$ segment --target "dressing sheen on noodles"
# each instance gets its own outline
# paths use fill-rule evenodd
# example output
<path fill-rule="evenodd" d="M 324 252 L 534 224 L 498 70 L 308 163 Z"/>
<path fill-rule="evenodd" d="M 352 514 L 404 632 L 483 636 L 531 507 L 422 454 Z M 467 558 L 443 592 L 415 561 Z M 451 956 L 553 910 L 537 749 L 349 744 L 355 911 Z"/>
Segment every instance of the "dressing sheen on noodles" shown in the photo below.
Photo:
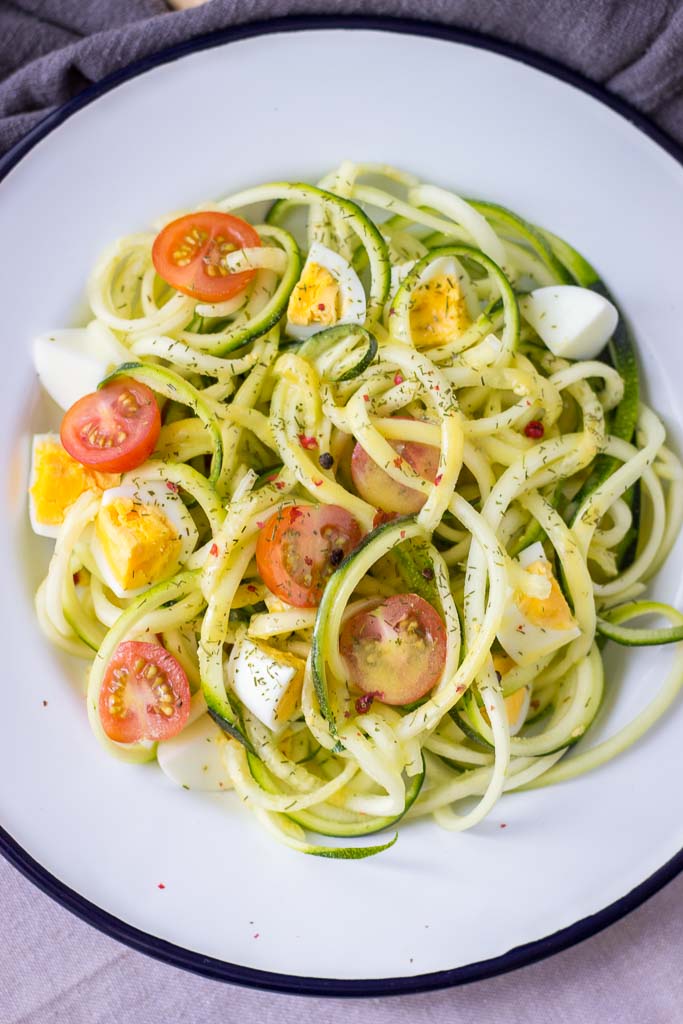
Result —
<path fill-rule="evenodd" d="M 569 244 L 497 204 L 462 198 L 389 167 L 346 162 L 315 186 L 296 182 L 257 186 L 117 241 L 103 256 L 89 280 L 90 326 L 81 332 L 90 376 L 102 344 L 127 358 L 102 363 L 103 402 L 85 401 L 85 427 L 65 418 L 117 472 L 112 478 L 79 468 L 79 438 L 63 452 L 56 435 L 36 436 L 30 497 L 33 528 L 56 539 L 54 555 L 35 599 L 40 625 L 53 643 L 91 662 L 86 701 L 91 726 L 107 752 L 134 763 L 154 760 L 184 788 L 231 788 L 281 842 L 308 854 L 359 859 L 393 845 L 314 845 L 308 836 L 362 837 L 429 813 L 445 828 L 460 831 L 479 824 L 505 791 L 570 779 L 622 752 L 666 713 L 683 684 L 683 615 L 667 605 L 638 599 L 669 553 L 683 520 L 683 469 L 667 446 L 661 420 L 641 401 L 634 344 L 599 275 Z M 605 686 L 601 650 L 608 640 L 626 645 L 674 644 L 671 670 L 645 710 L 610 739 L 564 756 L 587 733 L 599 712 Z M 116 439 L 90 412 L 142 389 L 154 393 L 162 426 L 138 460 L 118 465 Z M 42 343 L 41 378 L 52 395 L 48 371 L 60 350 Z"/>

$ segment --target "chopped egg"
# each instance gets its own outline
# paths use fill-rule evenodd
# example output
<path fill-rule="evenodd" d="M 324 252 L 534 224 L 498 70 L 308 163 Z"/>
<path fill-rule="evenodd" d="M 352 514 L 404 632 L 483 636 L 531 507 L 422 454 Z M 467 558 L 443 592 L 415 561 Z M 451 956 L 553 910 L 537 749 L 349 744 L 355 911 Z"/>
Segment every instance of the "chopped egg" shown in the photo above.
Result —
<path fill-rule="evenodd" d="M 164 774 L 174 782 L 185 789 L 218 792 L 231 788 L 231 781 L 225 766 L 223 754 L 227 740 L 225 734 L 207 714 L 203 714 L 174 737 L 159 743 L 157 749 L 157 760 Z"/>
<path fill-rule="evenodd" d="M 614 332 L 618 321 L 618 311 L 609 300 L 591 289 L 567 285 L 537 288 L 519 300 L 520 311 L 551 352 L 560 357 L 576 360 L 593 359 L 600 353 Z"/>
<path fill-rule="evenodd" d="M 154 583 L 172 576 L 188 559 L 197 544 L 198 531 L 190 514 L 179 495 L 160 482 L 137 482 L 129 477 L 121 486 L 105 490 L 95 524 L 92 546 L 93 557 L 104 582 L 119 598 L 136 596 Z"/>
<path fill-rule="evenodd" d="M 508 655 L 518 664 L 527 665 L 555 651 L 580 635 L 580 631 L 540 544 L 535 544 L 519 555 L 520 569 L 530 577 L 528 590 L 519 587 L 510 588 L 509 596 L 497 635 L 497 639 Z M 544 596 L 537 596 L 539 590 L 537 576 L 547 581 Z"/>
<path fill-rule="evenodd" d="M 471 322 L 464 293 L 461 287 L 459 268 L 454 258 L 440 257 L 431 262 L 425 269 L 411 294 L 409 318 L 412 338 L 416 348 L 430 348 L 446 344 L 461 335 Z"/>
<path fill-rule="evenodd" d="M 504 704 L 510 735 L 516 735 L 524 724 L 529 709 L 531 694 L 531 688 L 524 685 L 504 699 Z M 509 671 L 514 668 L 516 664 L 508 655 L 500 653 L 493 653 L 493 660 L 494 669 L 501 678 Z M 483 714 L 486 720 L 490 722 L 486 709 L 483 709 Z"/>
<path fill-rule="evenodd" d="M 53 538 L 57 536 L 67 510 L 86 490 L 97 492 L 117 485 L 120 481 L 120 474 L 102 473 L 88 469 L 72 458 L 62 446 L 58 435 L 47 433 L 34 436 L 32 443 L 32 459 L 29 494 L 29 512 L 32 528 L 36 534 Z"/>
<path fill-rule="evenodd" d="M 320 331 L 338 324 L 362 324 L 366 317 L 366 299 L 363 287 L 356 273 L 343 257 L 315 241 L 311 246 L 299 279 L 290 296 L 287 312 L 287 334 L 299 340 L 305 340 Z"/>
<path fill-rule="evenodd" d="M 86 327 L 56 331 L 36 338 L 33 343 L 33 363 L 42 385 L 51 398 L 65 411 L 80 398 L 95 391 L 100 383 L 112 369 L 130 358 L 128 351 L 105 325 L 95 320 Z"/>
<path fill-rule="evenodd" d="M 228 664 L 228 677 L 230 685 L 241 701 L 262 723 L 275 732 L 281 732 L 292 717 L 299 703 L 304 673 L 304 662 L 295 656 L 244 637 L 234 644 Z"/>

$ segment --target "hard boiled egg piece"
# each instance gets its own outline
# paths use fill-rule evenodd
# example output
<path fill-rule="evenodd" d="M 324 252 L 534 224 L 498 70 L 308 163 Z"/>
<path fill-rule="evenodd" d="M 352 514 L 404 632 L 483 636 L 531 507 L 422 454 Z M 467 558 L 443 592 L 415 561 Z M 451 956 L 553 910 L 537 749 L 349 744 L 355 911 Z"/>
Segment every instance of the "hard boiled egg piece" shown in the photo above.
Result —
<path fill-rule="evenodd" d="M 531 696 L 531 687 L 527 685 L 521 687 L 504 699 L 504 704 L 510 735 L 514 736 L 519 732 L 524 724 L 529 709 Z M 494 669 L 501 679 L 505 674 L 517 665 L 507 654 L 495 653 L 493 657 Z M 487 711 L 483 708 L 483 714 L 487 721 L 490 721 Z"/>
<path fill-rule="evenodd" d="M 411 294 L 409 318 L 413 343 L 419 348 L 429 348 L 444 345 L 461 335 L 471 322 L 461 282 L 465 275 L 453 257 L 441 257 L 434 260 L 425 268 Z"/>
<path fill-rule="evenodd" d="M 497 636 L 498 641 L 513 661 L 521 665 L 528 665 L 552 653 L 580 635 L 580 631 L 550 566 L 539 543 L 520 555 L 519 562 L 522 571 L 531 577 L 528 590 L 519 585 L 519 575 L 516 579 L 516 586 L 510 590 Z M 538 576 L 548 582 L 546 587 L 538 588 Z M 544 596 L 536 596 L 540 589 L 545 591 Z"/>
<path fill-rule="evenodd" d="M 157 751 L 157 760 L 164 774 L 174 782 L 186 789 L 217 792 L 231 788 L 231 782 L 224 763 L 224 750 L 227 740 L 225 735 L 208 714 L 203 714 L 174 737 L 158 744 Z"/>
<path fill-rule="evenodd" d="M 299 280 L 293 290 L 288 303 L 286 333 L 297 340 L 304 340 L 325 329 L 340 324 L 362 324 L 366 317 L 366 296 L 358 275 L 342 256 L 318 242 L 314 242 L 311 246 Z"/>
<path fill-rule="evenodd" d="M 248 638 L 244 638 L 237 641 L 233 647 L 228 664 L 228 679 L 232 688 L 244 705 L 265 725 L 276 733 L 282 731 L 293 715 L 300 698 L 304 672 L 304 663 L 299 658 Z"/>
<path fill-rule="evenodd" d="M 116 596 L 123 598 L 136 596 L 154 583 L 170 577 L 188 560 L 197 543 L 198 532 L 192 517 L 180 497 L 163 482 L 143 482 L 128 478 L 119 486 L 105 491 L 94 526 L 92 551 L 96 566 L 104 582 Z"/>
<path fill-rule="evenodd" d="M 29 517 L 35 534 L 53 538 L 57 536 L 67 510 L 87 489 L 96 492 L 116 486 L 120 481 L 120 475 L 96 472 L 85 467 L 71 457 L 62 446 L 58 435 L 47 433 L 33 436 L 29 494 Z"/>
<path fill-rule="evenodd" d="M 80 398 L 95 391 L 98 385 L 112 369 L 130 358 L 129 353 L 106 326 L 93 320 L 87 327 L 56 331 L 36 338 L 33 343 L 33 363 L 42 385 L 57 405 L 66 410 Z"/>
<path fill-rule="evenodd" d="M 567 285 L 557 286 L 553 285 L 536 289 L 519 300 L 519 307 L 524 317 L 533 328 L 551 352 L 560 357 L 574 360 L 595 358 L 602 350 L 614 332 L 618 321 L 618 311 L 608 299 L 590 289 Z"/>

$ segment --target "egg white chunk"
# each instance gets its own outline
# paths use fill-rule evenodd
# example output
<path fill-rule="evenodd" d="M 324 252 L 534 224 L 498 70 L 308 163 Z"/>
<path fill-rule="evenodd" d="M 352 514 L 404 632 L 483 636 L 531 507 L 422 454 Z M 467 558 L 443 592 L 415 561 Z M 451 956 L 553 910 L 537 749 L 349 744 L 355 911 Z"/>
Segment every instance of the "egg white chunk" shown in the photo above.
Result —
<path fill-rule="evenodd" d="M 301 279 L 313 264 L 326 269 L 335 281 L 339 290 L 339 315 L 333 324 L 316 323 L 304 324 L 292 323 L 287 314 L 286 334 L 298 340 L 304 340 L 321 331 L 340 324 L 363 324 L 366 318 L 366 298 L 363 286 L 358 276 L 351 266 L 342 256 L 318 242 L 313 242 L 309 251 L 301 273 Z"/>
<path fill-rule="evenodd" d="M 504 612 L 497 634 L 497 639 L 508 655 L 519 665 L 528 665 L 550 654 L 580 636 L 580 630 L 563 598 L 558 597 L 560 616 L 564 620 L 561 626 L 546 624 L 538 614 L 532 616 L 524 607 L 525 594 L 520 591 L 518 579 L 515 586 L 509 586 Z M 531 598 L 538 613 L 544 608 L 551 609 L 553 599 L 550 593 L 550 586 L 544 586 L 549 577 L 528 571 L 529 567 L 541 562 L 550 567 L 540 544 L 533 544 L 521 553 L 518 561 L 520 569 L 529 574 L 529 587 L 527 593 Z M 557 582 L 550 575 L 550 579 L 557 588 Z"/>
<path fill-rule="evenodd" d="M 519 300 L 521 313 L 550 350 L 557 356 L 574 360 L 593 359 L 600 353 L 615 330 L 618 320 L 618 312 L 610 301 L 590 289 L 566 285 L 554 285 L 536 289 Z"/>
<path fill-rule="evenodd" d="M 241 701 L 262 723 L 275 732 L 281 732 L 287 724 L 296 705 L 301 686 L 302 672 L 295 658 L 244 637 L 234 644 L 228 664 L 228 678 L 230 685 Z"/>
<path fill-rule="evenodd" d="M 43 387 L 60 408 L 66 410 L 80 398 L 95 391 L 98 385 L 112 369 L 130 358 L 128 351 L 105 325 L 93 320 L 87 327 L 61 330 L 40 336 L 34 340 L 32 350 L 34 367 Z"/>
<path fill-rule="evenodd" d="M 225 766 L 223 755 L 226 739 L 225 735 L 206 712 L 185 728 L 177 736 L 159 743 L 157 749 L 157 758 L 159 765 L 166 776 L 178 785 L 191 790 L 218 792 L 231 788 L 231 782 Z"/>
<path fill-rule="evenodd" d="M 124 478 L 120 486 L 103 491 L 101 508 L 105 508 L 119 498 L 130 499 L 136 504 L 153 508 L 162 514 L 175 529 L 181 542 L 180 553 L 174 571 L 187 562 L 195 548 L 198 538 L 197 528 L 192 517 L 179 495 L 168 488 L 165 482 L 136 480 L 132 474 Z M 93 558 L 98 571 L 107 587 L 118 597 L 123 598 L 134 597 L 148 589 L 153 583 L 133 589 L 126 589 L 121 586 L 106 556 L 96 532 L 93 531 L 91 547 Z"/>

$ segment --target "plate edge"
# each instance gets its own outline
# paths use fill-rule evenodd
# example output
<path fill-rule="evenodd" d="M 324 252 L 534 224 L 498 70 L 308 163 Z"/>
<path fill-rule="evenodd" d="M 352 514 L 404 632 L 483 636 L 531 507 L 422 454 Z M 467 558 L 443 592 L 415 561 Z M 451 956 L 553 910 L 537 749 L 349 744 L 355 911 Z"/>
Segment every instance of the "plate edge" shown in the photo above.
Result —
<path fill-rule="evenodd" d="M 53 900 L 91 926 L 134 949 L 163 962 L 216 980 L 289 994 L 335 997 L 376 997 L 429 991 L 483 980 L 540 961 L 591 937 L 633 911 L 683 871 L 683 850 L 628 893 L 601 910 L 550 935 L 515 948 L 494 958 L 429 974 L 379 979 L 329 979 L 281 974 L 241 966 L 193 952 L 146 933 L 106 912 L 66 885 L 35 860 L 0 825 L 0 852 L 18 871 Z M 70 100 L 49 113 L 0 159 L 0 182 L 46 136 L 74 114 L 115 87 L 154 68 L 199 51 L 262 35 L 309 30 L 356 29 L 390 32 L 459 43 L 504 56 L 544 72 L 584 92 L 625 118 L 683 166 L 683 146 L 619 96 L 557 61 L 500 39 L 453 26 L 386 16 L 303 16 L 256 21 L 199 35 L 139 59 L 87 87 Z"/>

